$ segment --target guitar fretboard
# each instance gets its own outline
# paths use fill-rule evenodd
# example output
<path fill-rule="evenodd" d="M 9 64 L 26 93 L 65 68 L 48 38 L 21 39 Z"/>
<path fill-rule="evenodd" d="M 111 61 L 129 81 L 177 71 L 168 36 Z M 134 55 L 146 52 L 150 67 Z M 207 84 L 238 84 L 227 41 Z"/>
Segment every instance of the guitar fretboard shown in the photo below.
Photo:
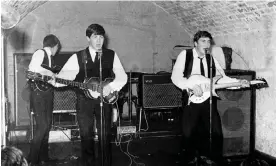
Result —
<path fill-rule="evenodd" d="M 56 82 L 59 83 L 67 85 L 74 86 L 78 87 L 82 89 L 92 89 L 90 90 L 95 91 L 99 92 L 100 88 L 101 87 L 97 84 L 88 84 L 74 81 L 62 79 L 63 78 L 56 78 Z M 41 80 L 46 82 L 52 79 L 52 77 L 50 76 L 45 75 L 35 78 L 36 79 Z"/>
<path fill-rule="evenodd" d="M 72 81 L 59 78 L 56 78 L 56 82 L 59 83 L 67 85 L 75 86 L 83 89 L 88 89 L 89 88 L 88 85 L 83 83 Z"/>
<path fill-rule="evenodd" d="M 220 89 L 232 87 L 237 87 L 241 86 L 241 83 L 239 82 L 235 82 L 233 83 L 227 83 L 219 84 L 215 84 L 215 89 Z"/>

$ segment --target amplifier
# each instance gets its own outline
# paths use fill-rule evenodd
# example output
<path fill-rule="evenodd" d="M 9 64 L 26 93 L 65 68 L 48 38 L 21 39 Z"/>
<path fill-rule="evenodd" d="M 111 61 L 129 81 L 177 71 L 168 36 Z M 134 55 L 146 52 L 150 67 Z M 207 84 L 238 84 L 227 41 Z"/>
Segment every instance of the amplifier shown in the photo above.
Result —
<path fill-rule="evenodd" d="M 117 134 L 125 134 L 136 133 L 136 126 L 118 126 L 117 129 Z"/>
<path fill-rule="evenodd" d="M 160 74 L 145 74 L 141 75 L 138 92 L 139 103 L 142 108 L 147 108 L 151 109 L 160 108 L 168 108 L 181 107 L 182 105 L 182 91 L 173 84 L 171 80 L 171 73 L 164 73 Z"/>

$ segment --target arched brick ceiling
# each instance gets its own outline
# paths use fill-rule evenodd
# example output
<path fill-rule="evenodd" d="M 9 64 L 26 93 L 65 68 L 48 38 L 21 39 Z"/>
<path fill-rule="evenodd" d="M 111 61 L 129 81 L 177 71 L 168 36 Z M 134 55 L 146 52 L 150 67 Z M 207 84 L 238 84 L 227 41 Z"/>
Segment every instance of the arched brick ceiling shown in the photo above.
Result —
<path fill-rule="evenodd" d="M 26 15 L 34 10 L 38 7 L 48 1 L 46 0 L 47 1 L 37 0 L 1 0 L 1 4 L 3 3 L 12 7 L 20 14 L 20 20 L 22 20 Z"/>
<path fill-rule="evenodd" d="M 271 20 L 276 18 L 276 1 L 267 0 L 265 1 L 259 1 L 255 0 L 253 1 L 153 1 L 153 3 L 161 8 L 166 12 L 176 18 L 186 30 L 189 34 L 193 34 L 199 30 L 207 30 L 213 34 L 220 35 L 248 32 L 248 31 L 261 30 L 262 27 L 254 26 L 250 26 L 259 22 Z"/>
<path fill-rule="evenodd" d="M 215 36 L 236 33 L 240 33 L 257 30 L 261 30 L 262 27 L 254 26 L 250 26 L 253 24 L 264 21 L 268 21 L 272 19 L 276 19 L 276 1 L 267 0 L 265 1 L 197 1 L 170 1 L 149 1 L 149 3 L 152 3 L 161 8 L 166 12 L 176 18 L 187 32 L 192 35 L 199 30 L 207 30 Z M 38 1 L 18 0 L 1 0 L 1 2 L 9 5 L 15 8 L 19 12 L 21 16 L 21 20 L 28 14 L 47 1 L 43 1 L 37 0 Z"/>

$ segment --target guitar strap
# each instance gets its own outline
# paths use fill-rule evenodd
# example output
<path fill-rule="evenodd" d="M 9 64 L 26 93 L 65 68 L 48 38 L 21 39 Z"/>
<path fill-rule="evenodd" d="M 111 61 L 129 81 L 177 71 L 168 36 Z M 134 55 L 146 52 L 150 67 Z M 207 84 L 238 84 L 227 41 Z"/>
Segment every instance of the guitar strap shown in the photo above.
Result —
<path fill-rule="evenodd" d="M 51 67 L 49 65 L 50 62 L 48 61 L 50 61 L 46 52 L 44 49 L 40 49 L 43 51 L 44 51 L 44 58 L 42 63 L 41 66 L 42 67 L 48 70 L 53 71 Z"/>
<path fill-rule="evenodd" d="M 85 80 L 86 78 L 87 80 L 87 68 L 86 64 L 87 60 L 87 55 L 85 51 L 86 50 L 82 51 L 82 61 L 84 64 Z"/>

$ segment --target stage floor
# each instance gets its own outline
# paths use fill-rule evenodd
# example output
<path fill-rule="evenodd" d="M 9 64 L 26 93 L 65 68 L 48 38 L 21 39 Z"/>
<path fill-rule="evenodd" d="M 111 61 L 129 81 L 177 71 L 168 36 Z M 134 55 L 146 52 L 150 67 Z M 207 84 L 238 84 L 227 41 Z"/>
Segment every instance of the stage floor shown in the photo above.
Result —
<path fill-rule="evenodd" d="M 166 137 L 142 138 L 134 138 L 130 139 L 128 135 L 126 138 L 123 138 L 121 143 L 117 142 L 112 142 L 112 166 L 126 166 L 130 165 L 149 166 L 169 166 L 178 165 L 178 161 L 177 154 L 179 150 L 179 137 Z M 51 143 L 49 144 L 50 148 L 49 153 L 49 157 L 55 159 L 55 160 L 49 162 L 42 165 L 49 166 L 65 166 L 69 166 L 80 165 L 79 159 L 81 155 L 80 143 L 79 139 L 75 141 L 67 142 Z M 30 143 L 26 143 L 22 144 L 13 145 L 22 150 L 25 155 L 29 153 Z"/>
<path fill-rule="evenodd" d="M 112 151 L 112 166 L 184 166 L 180 162 L 179 151 L 180 153 L 180 140 L 181 140 L 178 116 L 168 113 L 163 113 L 161 117 L 158 113 L 152 113 L 148 115 L 149 121 L 145 121 L 144 117 L 140 127 L 140 131 L 138 131 L 139 126 L 136 122 L 132 123 L 122 121 L 121 126 L 136 126 L 137 133 L 133 134 L 125 134 L 124 133 L 120 143 L 115 131 L 117 129 L 113 126 Z M 61 130 L 58 128 L 53 128 L 50 133 L 49 148 L 49 157 L 56 160 L 47 162 L 42 166 L 81 166 L 79 160 L 81 156 L 80 139 L 79 139 L 77 130 L 72 129 L 70 130 Z M 16 137 L 11 145 L 15 146 L 22 150 L 26 157 L 29 153 L 30 145 L 27 141 L 21 142 L 17 139 L 20 137 Z M 235 166 L 240 164 L 241 160 L 230 160 L 232 161 L 227 163 L 227 166 Z M 136 116 L 133 120 L 137 120 Z"/>
<path fill-rule="evenodd" d="M 172 137 L 155 137 L 137 138 L 129 139 L 130 137 L 123 139 L 121 143 L 116 142 L 112 142 L 112 166 L 184 166 L 178 161 L 180 160 L 178 155 L 179 149 L 180 137 L 176 136 Z M 49 156 L 54 160 L 43 164 L 42 166 L 81 166 L 80 161 L 79 163 L 81 149 L 80 148 L 80 140 L 68 142 L 50 143 Z M 24 154 L 28 154 L 30 146 L 27 142 L 23 144 L 19 144 L 13 145 L 22 150 Z M 241 160 L 234 160 L 227 163 L 227 166 L 238 166 L 241 162 Z"/>

